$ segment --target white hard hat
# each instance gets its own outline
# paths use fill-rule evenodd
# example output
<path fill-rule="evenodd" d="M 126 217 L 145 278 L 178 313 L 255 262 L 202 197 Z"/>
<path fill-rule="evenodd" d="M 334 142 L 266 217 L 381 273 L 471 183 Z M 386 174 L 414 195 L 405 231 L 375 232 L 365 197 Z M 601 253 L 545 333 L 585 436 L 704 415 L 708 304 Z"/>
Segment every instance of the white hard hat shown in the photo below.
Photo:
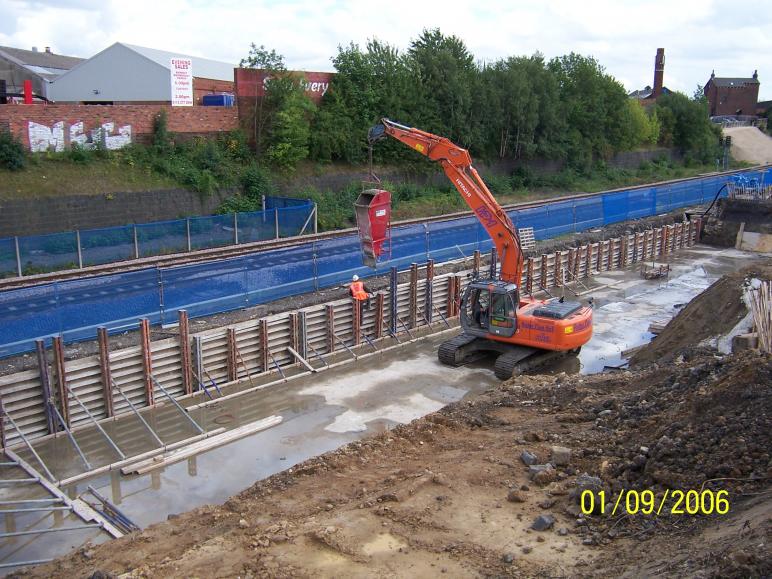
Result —
<path fill-rule="evenodd" d="M 353 275 L 352 280 L 353 281 L 355 282 L 359 280 L 359 279 L 358 275 L 354 274 L 356 275 Z"/>

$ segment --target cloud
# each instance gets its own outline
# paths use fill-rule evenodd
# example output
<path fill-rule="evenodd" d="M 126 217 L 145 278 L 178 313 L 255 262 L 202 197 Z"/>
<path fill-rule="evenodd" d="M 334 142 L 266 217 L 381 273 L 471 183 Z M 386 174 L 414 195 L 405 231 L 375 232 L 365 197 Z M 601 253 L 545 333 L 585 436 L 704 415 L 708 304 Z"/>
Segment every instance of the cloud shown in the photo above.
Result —
<path fill-rule="evenodd" d="M 772 98 L 772 35 L 765 34 L 772 24 L 772 13 L 744 0 L 729 4 L 711 0 L 594 1 L 556 0 L 548 2 L 419 2 L 408 0 L 359 2 L 351 0 L 260 0 L 249 2 L 230 0 L 135 0 L 128 2 L 121 0 L 12 0 L 0 4 L 0 44 L 23 47 L 50 46 L 55 52 L 87 57 L 119 41 L 236 63 L 248 53 L 250 42 L 276 49 L 293 69 L 333 70 L 331 60 L 339 47 L 352 41 L 361 45 L 374 37 L 403 49 L 426 28 L 436 28 L 461 37 L 478 60 L 490 61 L 512 55 L 529 55 L 539 51 L 549 58 L 573 51 L 592 55 L 630 90 L 652 84 L 656 47 L 666 47 L 665 85 L 691 94 L 697 84 L 705 84 L 713 69 L 721 76 L 748 76 L 757 68 L 762 82 L 760 98 Z"/>

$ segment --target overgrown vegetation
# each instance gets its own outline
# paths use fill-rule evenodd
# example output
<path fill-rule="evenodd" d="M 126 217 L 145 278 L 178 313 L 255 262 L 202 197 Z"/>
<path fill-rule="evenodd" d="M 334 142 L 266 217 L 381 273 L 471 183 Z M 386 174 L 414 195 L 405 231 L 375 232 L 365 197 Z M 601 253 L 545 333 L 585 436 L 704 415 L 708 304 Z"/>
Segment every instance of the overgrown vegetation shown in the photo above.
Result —
<path fill-rule="evenodd" d="M 21 143 L 7 130 L 0 130 L 0 166 L 11 171 L 18 171 L 24 168 L 26 159 L 25 151 Z"/>
<path fill-rule="evenodd" d="M 478 62 L 460 38 L 427 29 L 404 50 L 373 39 L 362 48 L 354 43 L 339 48 L 332 61 L 337 73 L 319 107 L 309 100 L 296 73 L 288 71 L 282 55 L 254 43 L 240 65 L 265 71 L 264 96 L 255 100 L 243 130 L 211 138 L 182 139 L 168 130 L 165 111 L 156 116 L 151 145 L 134 145 L 118 151 L 74 147 L 65 152 L 29 156 L 11 135 L 0 133 L 0 166 L 16 170 L 32 164 L 29 181 L 37 180 L 41 166 L 74 166 L 91 175 L 99 168 L 122 173 L 122 177 L 189 188 L 203 194 L 238 190 L 219 207 L 221 213 L 261 209 L 261 196 L 277 193 L 274 179 L 287 179 L 301 167 L 322 171 L 331 163 L 361 166 L 367 159 L 366 131 L 383 116 L 445 136 L 471 151 L 479 167 L 491 162 L 518 160 L 521 167 L 509 175 L 486 174 L 489 187 L 503 201 L 556 191 L 595 190 L 678 176 L 710 167 L 718 155 L 718 129 L 710 123 L 702 93 L 691 98 L 677 93 L 661 96 L 655 105 L 641 106 L 594 58 L 573 53 L 547 61 L 539 52 L 531 56 L 512 56 L 485 63 Z M 446 212 L 463 208 L 460 199 L 449 186 L 431 187 L 392 183 L 396 217 Z M 293 191 L 294 196 L 309 196 L 320 204 L 320 226 L 325 229 L 349 225 L 359 185 L 324 193 L 311 189 Z M 682 170 L 664 162 L 648 163 L 635 172 L 610 168 L 605 163 L 616 153 L 658 145 L 678 148 L 690 169 Z M 437 173 L 437 167 L 398 142 L 387 140 L 374 147 L 375 162 L 427 177 Z M 532 159 L 551 160 L 564 169 L 547 176 L 525 168 Z"/>

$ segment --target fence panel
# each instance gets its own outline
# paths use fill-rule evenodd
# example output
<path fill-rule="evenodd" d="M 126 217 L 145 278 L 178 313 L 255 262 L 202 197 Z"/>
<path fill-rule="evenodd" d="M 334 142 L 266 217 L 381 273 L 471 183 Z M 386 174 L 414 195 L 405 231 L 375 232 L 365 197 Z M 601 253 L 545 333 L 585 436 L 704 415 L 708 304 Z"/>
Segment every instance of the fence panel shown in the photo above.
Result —
<path fill-rule="evenodd" d="M 187 251 L 187 229 L 185 220 L 170 220 L 136 225 L 139 250 L 140 257 L 145 257 L 178 253 Z"/>
<path fill-rule="evenodd" d="M 53 271 L 77 268 L 78 264 L 77 241 L 75 232 L 65 232 L 29 237 L 19 237 L 19 252 L 23 275 Z"/>
<path fill-rule="evenodd" d="M 80 231 L 83 265 L 85 266 L 105 264 L 134 258 L 135 249 L 134 244 L 133 226 L 125 226 L 86 230 Z"/>
<path fill-rule="evenodd" d="M 14 238 L 2 238 L 0 241 L 0 279 L 6 277 L 15 277 L 17 274 L 16 249 Z"/>

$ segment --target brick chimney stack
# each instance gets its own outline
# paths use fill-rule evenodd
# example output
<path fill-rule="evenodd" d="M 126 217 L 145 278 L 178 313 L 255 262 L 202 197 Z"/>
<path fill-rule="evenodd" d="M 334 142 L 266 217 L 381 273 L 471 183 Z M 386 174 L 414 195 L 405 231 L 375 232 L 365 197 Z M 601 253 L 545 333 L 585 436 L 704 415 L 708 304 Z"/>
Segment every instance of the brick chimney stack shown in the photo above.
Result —
<path fill-rule="evenodd" d="M 664 71 L 665 61 L 664 48 L 658 48 L 656 53 L 655 66 L 654 81 L 652 97 L 656 99 L 662 94 Z"/>

